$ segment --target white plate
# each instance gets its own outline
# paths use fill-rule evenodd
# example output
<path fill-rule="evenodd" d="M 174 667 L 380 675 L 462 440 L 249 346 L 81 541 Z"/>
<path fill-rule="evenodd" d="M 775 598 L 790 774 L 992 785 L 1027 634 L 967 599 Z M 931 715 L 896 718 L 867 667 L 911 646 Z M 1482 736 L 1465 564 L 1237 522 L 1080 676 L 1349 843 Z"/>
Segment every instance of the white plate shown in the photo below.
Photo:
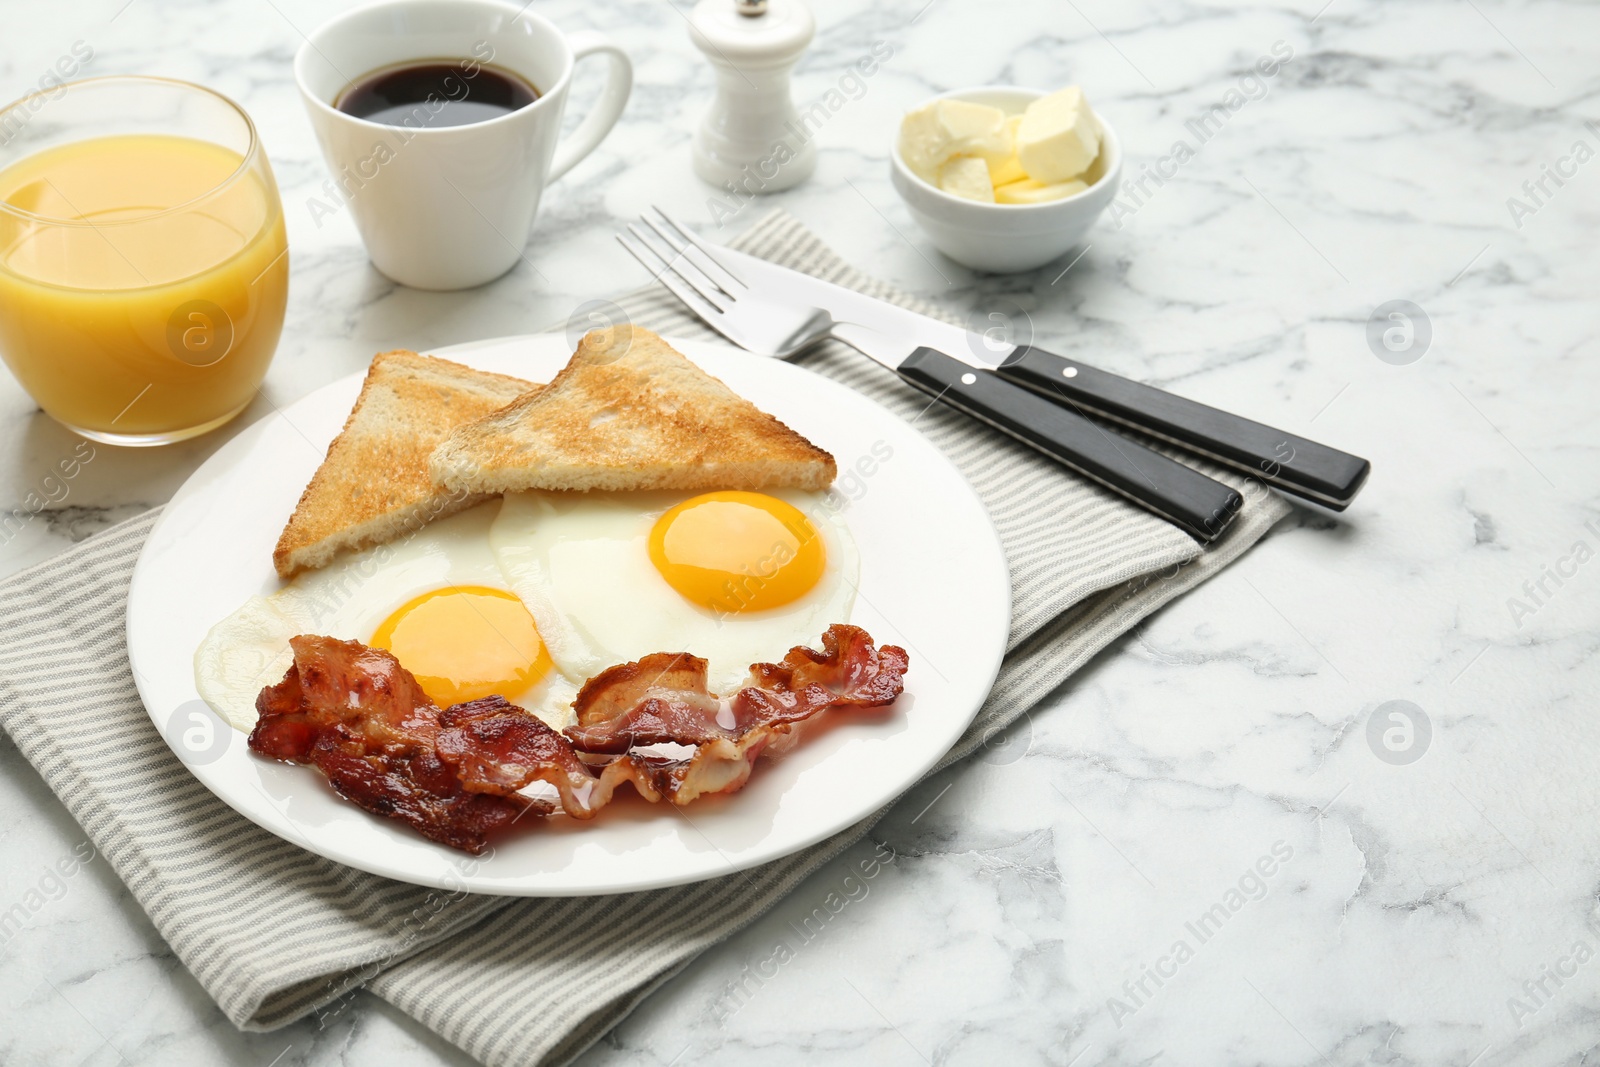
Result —
<path fill-rule="evenodd" d="M 838 715 L 781 758 L 762 760 L 744 791 L 677 809 L 627 796 L 587 824 L 563 817 L 504 837 L 482 858 L 459 853 L 341 800 L 314 769 L 271 762 L 248 752 L 244 735 L 202 717 L 192 669 L 193 652 L 210 627 L 254 595 L 278 588 L 270 555 L 281 528 L 358 395 L 361 374 L 331 384 L 242 432 L 207 461 L 174 496 L 146 543 L 133 575 L 128 608 L 128 650 L 140 694 L 156 726 L 200 781 L 249 820 L 310 851 L 362 870 L 430 887 L 530 896 L 617 893 L 679 884 L 729 873 L 787 855 L 854 824 L 906 789 L 942 756 L 967 727 L 992 685 L 1004 650 L 1010 610 L 1008 573 L 997 534 L 977 496 L 947 459 L 905 422 L 845 386 L 782 362 L 757 358 L 720 345 L 684 341 L 673 343 L 703 368 L 834 455 L 839 463 L 839 488 L 854 497 L 842 513 L 860 548 L 860 585 L 852 620 L 880 643 L 901 644 L 911 656 L 905 694 L 888 714 Z M 561 335 L 537 335 L 442 349 L 438 354 L 490 371 L 546 382 L 570 358 L 570 346 Z M 892 457 L 873 467 L 874 446 L 892 448 Z"/>

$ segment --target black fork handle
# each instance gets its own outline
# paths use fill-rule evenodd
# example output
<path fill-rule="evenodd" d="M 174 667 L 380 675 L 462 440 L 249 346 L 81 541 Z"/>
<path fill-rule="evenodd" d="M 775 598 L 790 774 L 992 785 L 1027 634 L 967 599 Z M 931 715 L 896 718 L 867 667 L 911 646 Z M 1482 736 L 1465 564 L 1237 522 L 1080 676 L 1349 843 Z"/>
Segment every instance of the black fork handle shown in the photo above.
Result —
<path fill-rule="evenodd" d="M 1005 380 L 993 372 L 977 369 L 928 347 L 915 350 L 897 369 L 902 379 L 946 404 L 995 427 L 1088 478 L 1124 496 L 1204 542 L 1211 542 L 1221 535 L 1244 503 L 1236 490 L 1109 430 L 1061 405 Z"/>

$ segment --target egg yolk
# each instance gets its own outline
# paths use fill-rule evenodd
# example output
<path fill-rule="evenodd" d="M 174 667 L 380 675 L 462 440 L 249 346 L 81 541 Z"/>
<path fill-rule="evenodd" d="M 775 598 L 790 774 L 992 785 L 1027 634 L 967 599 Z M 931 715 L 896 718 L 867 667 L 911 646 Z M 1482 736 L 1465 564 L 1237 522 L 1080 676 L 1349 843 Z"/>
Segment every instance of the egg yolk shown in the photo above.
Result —
<path fill-rule="evenodd" d="M 509 697 L 529 687 L 547 674 L 553 665 L 531 615 L 520 599 L 508 591 L 488 587 L 468 586 L 444 588 L 421 594 L 399 608 L 379 626 L 370 644 L 390 651 L 415 677 L 428 697 L 441 708 L 495 694 Z"/>
<path fill-rule="evenodd" d="M 725 491 L 696 496 L 666 511 L 654 525 L 649 540 L 650 559 L 669 585 L 690 602 L 720 613 L 756 612 L 788 604 L 810 591 L 819 582 L 826 565 L 825 547 L 815 528 L 800 510 L 777 498 L 755 492 Z"/>

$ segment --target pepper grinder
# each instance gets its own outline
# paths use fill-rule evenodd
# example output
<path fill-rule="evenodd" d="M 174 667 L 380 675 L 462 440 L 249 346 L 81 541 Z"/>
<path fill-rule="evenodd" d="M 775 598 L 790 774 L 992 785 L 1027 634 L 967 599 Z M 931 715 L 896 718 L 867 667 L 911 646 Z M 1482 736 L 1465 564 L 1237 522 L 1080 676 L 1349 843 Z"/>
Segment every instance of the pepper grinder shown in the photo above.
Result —
<path fill-rule="evenodd" d="M 717 95 L 694 138 L 693 159 L 695 172 L 700 178 L 740 195 L 775 192 L 792 186 L 808 178 L 815 168 L 814 128 L 801 121 L 791 98 L 790 72 L 814 36 L 815 22 L 804 0 L 700 0 L 689 17 L 691 41 L 707 56 L 717 74 Z"/>

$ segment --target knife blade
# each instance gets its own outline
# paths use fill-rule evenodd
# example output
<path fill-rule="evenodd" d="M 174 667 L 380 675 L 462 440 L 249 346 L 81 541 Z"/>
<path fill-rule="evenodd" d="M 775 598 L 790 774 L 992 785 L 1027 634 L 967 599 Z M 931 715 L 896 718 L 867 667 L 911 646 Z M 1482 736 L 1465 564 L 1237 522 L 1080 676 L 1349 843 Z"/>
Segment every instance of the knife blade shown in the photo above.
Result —
<path fill-rule="evenodd" d="M 1280 490 L 1340 511 L 1348 507 L 1370 474 L 1369 461 L 1302 437 L 1028 345 L 1020 346 L 932 318 L 745 253 L 697 239 L 694 244 L 736 276 L 779 300 L 824 308 L 836 321 L 835 333 L 859 326 L 909 349 L 929 348 L 975 368 L 987 370 L 1075 411 L 1127 427 L 1252 476 Z"/>

